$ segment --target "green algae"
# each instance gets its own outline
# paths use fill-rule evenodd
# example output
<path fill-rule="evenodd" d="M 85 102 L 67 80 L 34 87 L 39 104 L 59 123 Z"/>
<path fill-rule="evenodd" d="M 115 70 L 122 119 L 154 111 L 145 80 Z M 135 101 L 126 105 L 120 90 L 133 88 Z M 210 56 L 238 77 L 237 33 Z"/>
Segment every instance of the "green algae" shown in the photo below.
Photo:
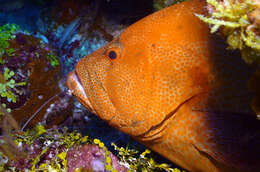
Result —
<path fill-rule="evenodd" d="M 147 149 L 141 153 L 136 149 L 130 149 L 129 147 L 123 148 L 125 147 L 119 147 L 115 144 L 113 143 L 111 144 L 118 153 L 118 158 L 120 159 L 121 163 L 128 167 L 132 171 L 150 172 L 157 171 L 177 172 L 186 172 L 183 170 L 181 170 L 177 168 L 170 168 L 170 166 L 168 164 L 164 163 L 157 163 L 152 156 L 150 156 L 151 151 L 148 149 Z"/>
<path fill-rule="evenodd" d="M 246 63 L 251 64 L 255 62 L 259 61 L 260 57 L 260 35 L 259 37 L 260 24 L 258 19 L 260 15 L 259 12 L 259 6 L 257 1 L 251 0 L 245 0 L 241 1 L 235 0 L 227 0 L 223 1 L 211 0 L 207 0 L 209 12 L 209 16 L 204 16 L 200 14 L 196 14 L 196 16 L 206 23 L 210 24 L 211 28 L 211 34 L 219 30 L 227 37 L 227 42 L 230 49 L 240 49 L 242 57 Z"/>
<path fill-rule="evenodd" d="M 58 66 L 59 65 L 59 61 L 56 55 L 52 53 L 48 53 L 46 57 L 50 62 L 50 64 L 54 67 Z"/>
<path fill-rule="evenodd" d="M 15 50 L 14 49 L 10 49 L 9 46 L 9 42 L 7 41 L 14 39 L 15 37 L 15 33 L 17 33 L 17 31 L 21 28 L 18 25 L 14 24 L 5 24 L 7 25 L 0 26 L 0 58 L 3 54 L 8 53 L 6 54 L 10 56 Z"/>
<path fill-rule="evenodd" d="M 17 84 L 13 78 L 12 78 L 15 74 L 13 71 L 8 68 L 5 68 L 3 74 L 0 74 L 0 95 L 2 98 L 6 98 L 10 101 L 14 103 L 16 102 L 16 93 L 20 92 L 15 88 L 18 86 L 24 85 L 27 83 L 22 82 L 18 83 Z M 15 38 L 15 33 L 20 29 L 18 25 L 12 24 L 7 24 L 0 27 L 0 63 L 1 65 L 5 64 L 5 60 L 3 59 L 3 55 L 10 56 L 12 56 L 15 51 L 15 49 L 13 48 L 9 48 L 9 40 L 11 40 Z M 10 113 L 11 109 L 6 107 L 6 103 L 5 105 L 3 102 L 2 107 L 6 108 Z M 13 91 L 14 89 L 15 91 L 15 92 Z"/>
<path fill-rule="evenodd" d="M 67 153 L 70 148 L 81 145 L 88 144 L 92 144 L 96 145 L 105 151 L 105 168 L 107 171 L 116 172 L 117 170 L 113 169 L 112 165 L 112 161 L 110 157 L 110 152 L 103 142 L 97 139 L 92 139 L 87 136 L 83 136 L 79 133 L 75 131 L 70 132 L 65 128 L 62 129 L 62 131 L 55 129 L 50 129 L 46 130 L 44 126 L 39 124 L 32 129 L 28 130 L 23 133 L 19 133 L 12 134 L 13 139 L 16 145 L 20 145 L 24 144 L 31 145 L 35 143 L 35 140 L 44 140 L 44 146 L 39 154 L 29 162 L 31 163 L 31 169 L 24 169 L 29 172 L 38 171 L 63 171 L 67 171 Z M 132 171 L 138 171 L 147 172 L 158 171 L 177 172 L 181 172 L 181 170 L 174 168 L 170 168 L 168 164 L 164 163 L 161 164 L 156 162 L 150 155 L 151 151 L 147 149 L 141 153 L 136 149 L 134 149 L 119 147 L 113 143 L 111 144 L 117 152 L 120 163 L 127 167 L 129 172 Z M 41 157 L 48 151 L 53 143 L 56 145 L 64 147 L 63 151 L 56 154 L 52 160 L 43 162 L 41 161 Z M 16 171 L 15 167 L 10 166 L 11 159 L 6 155 L 0 151 L 0 170 L 5 170 Z M 6 141 L 0 140 L 1 145 Z M 85 171 L 79 168 L 77 171 Z M 23 157 L 26 158 L 27 156 Z"/>
<path fill-rule="evenodd" d="M 1 75 L 0 76 L 0 95 L 2 98 L 6 98 L 11 102 L 16 103 L 17 94 L 21 94 L 20 93 L 19 89 L 16 88 L 18 87 L 27 85 L 26 84 L 26 82 L 16 82 L 13 78 L 14 74 L 15 75 L 14 71 L 10 70 L 9 68 L 5 68 L 4 71 L 5 72 Z M 6 109 L 10 112 L 12 110 L 9 108 Z M 6 108 L 6 105 L 4 104 L 1 105 Z"/>

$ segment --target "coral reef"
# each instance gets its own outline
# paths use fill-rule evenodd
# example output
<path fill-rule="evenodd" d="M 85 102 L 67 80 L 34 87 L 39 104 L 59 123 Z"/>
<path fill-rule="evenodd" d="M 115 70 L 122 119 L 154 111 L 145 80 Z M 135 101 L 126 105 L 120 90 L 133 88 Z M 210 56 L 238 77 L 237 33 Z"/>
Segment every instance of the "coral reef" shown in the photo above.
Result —
<path fill-rule="evenodd" d="M 47 171 L 85 171 L 102 172 L 109 171 L 114 172 L 118 171 L 122 172 L 131 171 L 145 171 L 149 172 L 161 170 L 176 172 L 181 172 L 176 168 L 172 169 L 166 163 L 159 164 L 151 157 L 147 155 L 151 153 L 148 149 L 141 153 L 134 149 L 118 147 L 114 144 L 113 145 L 118 154 L 119 158 L 113 155 L 101 141 L 97 139 L 91 139 L 76 132 L 68 132 L 67 128 L 59 129 L 50 129 L 46 130 L 42 125 L 37 125 L 36 127 L 25 132 L 12 134 L 12 138 L 15 143 L 17 151 L 16 153 L 21 152 L 19 156 L 17 155 L 12 158 L 12 154 L 6 155 L 3 151 L 0 155 L 0 170 L 3 171 L 11 170 L 26 171 L 34 171 L 38 170 Z M 6 144 L 6 140 L 2 139 L 0 149 Z M 5 146 L 5 148 L 7 153 L 11 146 Z"/>
<path fill-rule="evenodd" d="M 106 170 L 109 171 L 116 172 L 114 171 L 126 172 L 127 168 L 121 165 L 120 164 L 117 158 L 112 154 L 106 150 L 106 151 L 98 146 L 99 145 L 80 145 L 82 146 L 77 146 L 70 149 L 67 154 L 67 171 L 70 172 L 86 170 L 93 171 L 99 171 L 101 172 Z"/>
<path fill-rule="evenodd" d="M 15 39 L 15 35 L 19 29 L 19 26 L 18 26 L 14 24 L 6 24 L 8 25 L 1 26 L 0 29 L 0 59 L 1 63 L 0 70 L 1 68 L 0 83 L 0 90 L 1 102 L 3 107 L 7 108 L 8 111 L 11 111 L 11 109 L 8 105 L 16 103 L 20 101 L 21 97 L 25 95 L 25 91 L 26 81 L 23 77 L 18 77 L 22 75 L 17 75 L 16 70 L 12 65 L 12 64 L 7 65 L 10 60 L 11 57 L 15 55 L 15 48 L 10 45 L 13 40 Z"/>
<path fill-rule="evenodd" d="M 205 16 L 198 14 L 197 15 L 201 20 L 211 25 L 211 33 L 215 32 L 220 28 L 222 33 L 227 37 L 227 42 L 230 49 L 240 49 L 242 57 L 246 63 L 251 64 L 254 62 L 259 62 L 260 56 L 260 46 L 259 29 L 260 25 L 259 21 L 260 14 L 259 12 L 260 4 L 258 0 L 245 0 L 241 1 L 235 0 L 207 0 L 208 6 L 208 16 Z"/>
<path fill-rule="evenodd" d="M 27 33 L 21 31 L 17 25 L 6 24 L 0 28 L 0 32 L 1 36 L 0 41 L 0 56 L 1 62 L 0 69 L 1 73 L 0 78 L 0 87 L 1 97 L 0 101 L 7 110 L 12 112 L 13 117 L 21 124 L 26 122 L 33 114 L 37 113 L 37 118 L 32 119 L 30 125 L 32 126 L 45 118 L 45 121 L 51 121 L 50 126 L 54 125 L 59 119 L 51 120 L 49 113 L 51 104 L 55 105 L 56 109 L 52 111 L 52 114 L 63 111 L 64 111 L 62 119 L 59 114 L 55 116 L 60 118 L 63 121 L 67 116 L 71 114 L 71 99 L 61 93 L 62 91 L 59 86 L 59 81 L 61 78 L 60 68 L 58 58 L 48 45 L 43 43 L 41 40 Z M 58 102 L 60 100 L 62 104 Z M 52 101 L 48 100 L 52 99 Z"/>

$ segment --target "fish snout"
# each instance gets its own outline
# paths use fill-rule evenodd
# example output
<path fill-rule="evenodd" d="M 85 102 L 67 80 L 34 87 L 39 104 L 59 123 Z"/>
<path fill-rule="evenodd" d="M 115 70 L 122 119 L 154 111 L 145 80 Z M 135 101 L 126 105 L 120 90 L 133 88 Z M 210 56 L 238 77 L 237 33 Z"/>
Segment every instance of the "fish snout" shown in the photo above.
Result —
<path fill-rule="evenodd" d="M 66 84 L 69 89 L 74 96 L 76 96 L 79 101 L 89 110 L 93 112 L 94 111 L 93 108 L 83 87 L 79 77 L 78 76 L 77 72 L 73 71 L 71 72 L 70 72 L 67 78 L 67 80 Z"/>

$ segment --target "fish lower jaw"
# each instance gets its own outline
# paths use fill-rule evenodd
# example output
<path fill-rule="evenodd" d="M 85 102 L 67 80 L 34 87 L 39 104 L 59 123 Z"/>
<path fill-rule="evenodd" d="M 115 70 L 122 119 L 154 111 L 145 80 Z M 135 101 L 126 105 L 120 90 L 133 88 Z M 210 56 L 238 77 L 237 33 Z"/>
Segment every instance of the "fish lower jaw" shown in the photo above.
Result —
<path fill-rule="evenodd" d="M 93 108 L 88 98 L 88 97 L 85 92 L 83 87 L 77 74 L 73 71 L 74 72 L 70 72 L 68 76 L 67 83 L 67 87 L 69 88 L 69 92 L 78 98 L 78 99 L 86 108 L 92 112 L 94 112 Z"/>

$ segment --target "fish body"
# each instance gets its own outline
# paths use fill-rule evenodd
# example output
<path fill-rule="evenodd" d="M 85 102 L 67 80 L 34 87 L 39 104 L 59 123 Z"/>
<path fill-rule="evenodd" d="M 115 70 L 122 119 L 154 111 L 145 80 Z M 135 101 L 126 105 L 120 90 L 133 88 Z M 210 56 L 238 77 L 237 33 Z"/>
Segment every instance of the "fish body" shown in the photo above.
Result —
<path fill-rule="evenodd" d="M 74 72 L 70 73 L 67 82 L 69 88 L 82 104 L 112 126 L 130 135 L 135 139 L 177 164 L 190 171 L 216 172 L 249 171 L 256 171 L 260 169 L 260 149 L 259 123 L 251 113 L 250 103 L 251 95 L 247 88 L 246 83 L 251 74 L 250 70 L 235 53 L 228 52 L 222 40 L 209 33 L 208 27 L 193 14 L 205 14 L 206 1 L 198 0 L 191 0 L 167 8 L 150 15 L 131 25 L 118 37 L 103 47 L 79 61 Z"/>

